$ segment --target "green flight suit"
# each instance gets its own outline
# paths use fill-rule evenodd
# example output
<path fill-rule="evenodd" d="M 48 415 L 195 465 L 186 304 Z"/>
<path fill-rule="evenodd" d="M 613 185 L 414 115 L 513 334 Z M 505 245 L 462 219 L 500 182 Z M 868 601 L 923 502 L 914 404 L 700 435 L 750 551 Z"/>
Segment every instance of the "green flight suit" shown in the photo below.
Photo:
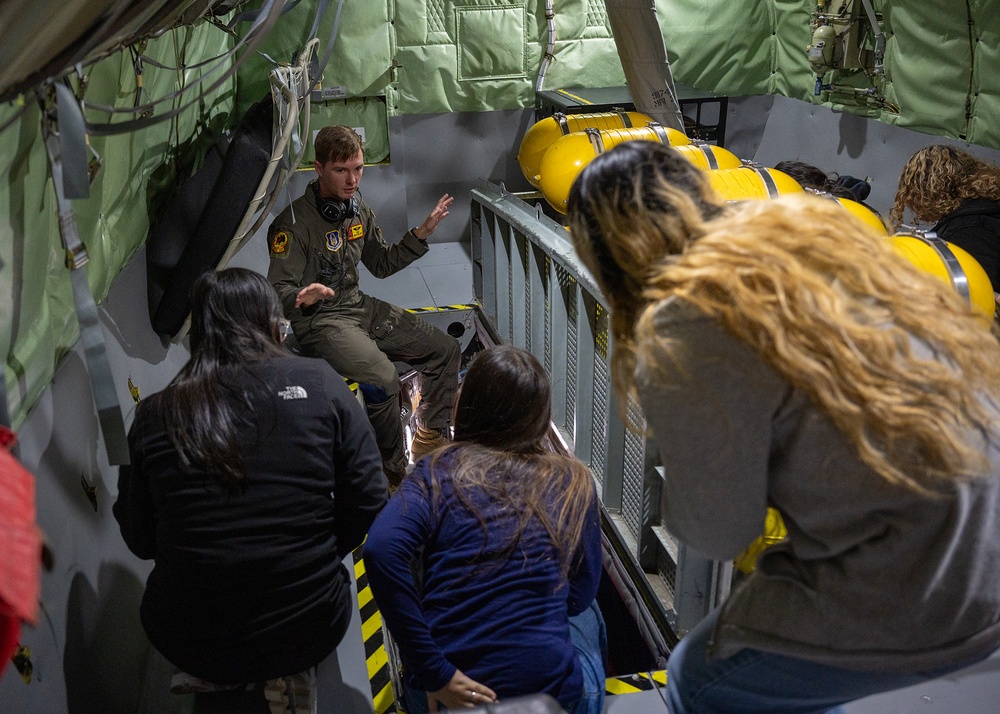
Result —
<path fill-rule="evenodd" d="M 358 261 L 376 277 L 385 278 L 401 270 L 428 251 L 428 245 L 408 232 L 398 244 L 387 245 L 368 205 L 361 201 L 359 214 L 336 225 L 325 219 L 317 209 L 315 192 L 311 186 L 273 221 L 267 234 L 271 260 L 267 279 L 275 286 L 299 344 L 308 353 L 323 357 L 343 376 L 360 384 L 385 467 L 397 473 L 405 469 L 406 461 L 399 398 L 399 374 L 392 361 L 404 361 L 420 372 L 421 402 L 417 415 L 420 424 L 433 429 L 449 427 L 460 363 L 460 347 L 455 339 L 405 310 L 362 293 L 358 286 Z M 298 291 L 313 282 L 331 287 L 336 295 L 307 308 L 293 307 Z"/>

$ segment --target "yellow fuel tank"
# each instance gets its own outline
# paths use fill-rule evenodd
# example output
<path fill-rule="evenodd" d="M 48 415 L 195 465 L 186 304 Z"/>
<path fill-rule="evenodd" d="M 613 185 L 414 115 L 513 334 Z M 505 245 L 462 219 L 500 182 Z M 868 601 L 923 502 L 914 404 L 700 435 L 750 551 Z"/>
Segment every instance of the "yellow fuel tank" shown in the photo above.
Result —
<path fill-rule="evenodd" d="M 873 211 L 862 204 L 849 199 L 841 198 L 835 199 L 846 209 L 856 217 L 870 226 L 882 236 L 888 236 L 888 230 L 880 217 Z"/>
<path fill-rule="evenodd" d="M 906 235 L 894 235 L 889 238 L 895 251 L 920 269 L 938 277 L 953 286 L 959 294 L 967 300 L 975 310 L 992 319 L 996 308 L 994 289 L 988 276 L 984 270 L 974 258 L 962 248 L 935 237 Z"/>
<path fill-rule="evenodd" d="M 615 129 L 637 127 L 645 127 L 654 121 L 642 112 L 612 112 L 569 114 L 557 113 L 538 121 L 529 128 L 521 141 L 517 158 L 525 178 L 537 189 L 540 185 L 540 167 L 545 151 L 559 138 L 573 132 L 582 131 L 588 128 L 605 129 Z"/>
<path fill-rule="evenodd" d="M 743 163 L 736 155 L 722 147 L 701 143 L 692 143 L 687 145 L 673 146 L 674 150 L 681 154 L 687 160 L 698 168 L 704 170 L 726 169 L 739 168 Z"/>
<path fill-rule="evenodd" d="M 708 171 L 707 175 L 712 188 L 723 197 L 728 200 L 767 199 L 790 193 L 802 193 L 803 189 L 795 180 L 783 172 L 770 168 L 741 167 Z"/>
<path fill-rule="evenodd" d="M 784 540 L 787 535 L 787 529 L 780 514 L 776 509 L 769 507 L 767 509 L 763 534 L 753 541 L 745 551 L 734 559 L 734 566 L 743 573 L 749 573 L 755 570 L 758 557 L 768 548 Z"/>
<path fill-rule="evenodd" d="M 589 129 L 568 134 L 556 140 L 546 151 L 541 162 L 539 187 L 549 204 L 558 212 L 565 213 L 571 186 L 584 167 L 598 155 L 624 142 L 634 140 L 644 140 L 657 142 L 670 146 L 686 145 L 691 142 L 682 132 L 654 124 L 648 127 L 607 130 Z"/>

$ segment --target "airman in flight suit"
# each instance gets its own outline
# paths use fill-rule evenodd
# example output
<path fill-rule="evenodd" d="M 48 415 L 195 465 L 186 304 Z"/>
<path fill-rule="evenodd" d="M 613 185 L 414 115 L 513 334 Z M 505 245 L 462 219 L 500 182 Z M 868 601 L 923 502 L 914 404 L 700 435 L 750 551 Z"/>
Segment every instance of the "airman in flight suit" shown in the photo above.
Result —
<path fill-rule="evenodd" d="M 399 374 L 392 361 L 404 361 L 420 372 L 421 401 L 417 416 L 419 428 L 413 444 L 414 453 L 429 451 L 447 440 L 460 363 L 458 341 L 407 311 L 361 292 L 358 285 L 359 261 L 377 278 L 389 277 L 430 250 L 426 241 L 447 214 L 453 198 L 445 193 L 422 224 L 410 230 L 397 244 L 386 244 L 372 210 L 357 194 L 364 163 L 361 139 L 349 126 L 331 126 L 320 130 L 314 143 L 317 180 L 270 224 L 268 239 L 271 257 L 268 278 L 277 290 L 299 345 L 307 352 L 324 358 L 342 375 L 360 385 L 390 483 L 395 485 L 405 472 L 406 460 L 399 402 Z"/>

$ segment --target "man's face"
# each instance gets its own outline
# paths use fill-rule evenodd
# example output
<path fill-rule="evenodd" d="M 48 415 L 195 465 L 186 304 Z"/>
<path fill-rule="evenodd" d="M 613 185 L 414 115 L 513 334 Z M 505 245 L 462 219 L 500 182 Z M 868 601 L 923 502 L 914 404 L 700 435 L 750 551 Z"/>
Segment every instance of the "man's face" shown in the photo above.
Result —
<path fill-rule="evenodd" d="M 329 161 L 324 164 L 314 161 L 314 167 L 318 175 L 320 195 L 325 198 L 336 198 L 342 201 L 349 201 L 357 192 L 363 171 L 364 163 L 363 151 L 359 151 L 355 156 L 347 160 L 339 161 Z"/>

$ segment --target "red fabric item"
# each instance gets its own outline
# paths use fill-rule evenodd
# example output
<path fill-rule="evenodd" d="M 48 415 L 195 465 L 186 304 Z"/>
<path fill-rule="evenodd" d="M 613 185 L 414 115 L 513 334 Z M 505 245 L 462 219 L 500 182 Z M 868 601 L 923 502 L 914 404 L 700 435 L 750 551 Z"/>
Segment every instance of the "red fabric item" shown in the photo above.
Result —
<path fill-rule="evenodd" d="M 0 676 L 10 661 L 18 645 L 20 625 L 20 621 L 17 618 L 4 615 L 0 615 Z"/>
<path fill-rule="evenodd" d="M 33 624 L 37 621 L 40 589 L 41 537 L 35 521 L 34 477 L 5 449 L 0 448 L 0 542 L 3 546 L 0 550 L 0 613 L 17 617 Z"/>

